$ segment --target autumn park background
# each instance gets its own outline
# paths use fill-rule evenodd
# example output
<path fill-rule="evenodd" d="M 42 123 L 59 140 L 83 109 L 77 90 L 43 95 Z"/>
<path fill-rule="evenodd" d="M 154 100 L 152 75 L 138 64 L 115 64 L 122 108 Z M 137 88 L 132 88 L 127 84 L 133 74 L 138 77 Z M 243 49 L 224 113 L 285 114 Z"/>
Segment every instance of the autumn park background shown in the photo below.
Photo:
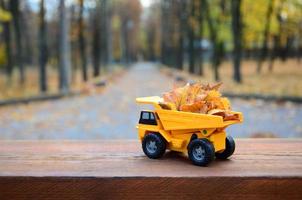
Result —
<path fill-rule="evenodd" d="M 222 93 L 230 98 L 234 110 L 243 111 L 245 118 L 244 124 L 231 127 L 226 130 L 235 137 L 302 137 L 302 2 L 297 0 L 131 0 L 0 0 L 0 139 L 104 139 L 137 138 L 135 127 L 142 107 L 135 105 L 135 97 L 159 95 L 177 85 L 182 85 L 187 82 L 200 81 L 204 83 L 223 82 Z"/>

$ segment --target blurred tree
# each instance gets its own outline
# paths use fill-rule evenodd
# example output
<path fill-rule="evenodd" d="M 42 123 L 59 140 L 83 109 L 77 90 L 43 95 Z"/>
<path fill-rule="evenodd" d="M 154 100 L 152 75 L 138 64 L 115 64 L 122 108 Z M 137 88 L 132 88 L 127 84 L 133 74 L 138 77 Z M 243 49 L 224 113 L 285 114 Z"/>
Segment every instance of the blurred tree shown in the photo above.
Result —
<path fill-rule="evenodd" d="M 87 63 L 86 46 L 86 42 L 84 34 L 85 26 L 85 24 L 83 18 L 84 4 L 84 0 L 79 0 L 79 6 L 80 6 L 78 23 L 79 31 L 79 39 L 78 37 L 79 42 L 79 46 L 81 58 L 82 70 L 82 76 L 84 81 L 86 81 L 88 80 L 87 67 Z"/>
<path fill-rule="evenodd" d="M 167 65 L 167 41 L 167 31 L 168 21 L 167 23 L 168 12 L 169 2 L 167 1 L 161 1 L 161 62 L 166 65 Z"/>
<path fill-rule="evenodd" d="M 161 49 L 161 59 L 164 65 L 171 67 L 181 68 L 182 57 L 177 58 L 181 54 L 182 48 L 182 43 L 178 43 L 182 38 L 185 30 L 180 31 L 182 25 L 179 21 L 180 19 L 179 12 L 182 12 L 178 9 L 181 9 L 186 15 L 186 7 L 181 6 L 186 5 L 185 2 L 168 0 L 161 2 L 161 44 L 162 42 Z M 183 22 L 186 23 L 188 22 Z"/>
<path fill-rule="evenodd" d="M 20 78 L 20 84 L 23 85 L 25 81 L 25 72 L 23 60 L 23 51 L 22 38 L 20 22 L 21 22 L 20 15 L 20 5 L 19 0 L 10 0 L 10 10 L 12 14 L 13 18 L 14 29 L 16 44 L 16 56 L 15 54 L 16 59 L 16 63 L 19 68 Z"/>
<path fill-rule="evenodd" d="M 155 39 L 156 33 L 155 35 L 156 30 L 153 23 L 155 22 L 150 20 L 146 28 L 147 30 L 146 29 L 147 35 L 147 49 L 148 47 L 147 52 L 147 59 L 151 61 L 155 61 Z"/>
<path fill-rule="evenodd" d="M 299 50 L 302 44 L 299 41 L 301 37 L 302 21 L 302 2 L 298 0 L 284 1 L 276 1 L 275 16 L 277 26 L 274 36 L 273 34 L 274 40 L 273 56 L 271 56 L 271 61 L 269 66 L 269 70 L 272 71 L 273 69 L 273 60 L 277 57 L 281 58 L 284 62 L 289 57 L 293 57 L 299 54 Z"/>
<path fill-rule="evenodd" d="M 78 69 L 79 68 L 78 63 L 81 58 L 81 56 L 79 56 L 79 49 L 78 40 L 79 36 L 78 17 L 76 11 L 78 4 L 72 4 L 70 8 L 70 33 L 71 59 L 71 82 L 72 84 L 76 82 L 77 75 Z"/>
<path fill-rule="evenodd" d="M 274 4 L 274 0 L 269 0 L 269 4 L 267 10 L 265 21 L 265 27 L 263 32 L 262 45 L 261 49 L 259 53 L 260 54 L 258 58 L 257 73 L 260 73 L 262 68 L 262 63 L 266 56 L 267 56 L 268 46 L 268 40 L 271 23 L 271 19 L 273 12 Z"/>
<path fill-rule="evenodd" d="M 273 36 L 273 49 L 270 57 L 269 70 L 271 73 L 273 69 L 274 61 L 276 58 L 277 57 L 282 57 L 281 48 L 282 50 L 282 37 L 284 34 L 284 16 L 282 16 L 283 9 L 285 1 L 280 1 L 278 5 L 277 4 L 276 12 L 275 16 L 277 20 L 278 27 L 277 34 L 276 32 Z"/>
<path fill-rule="evenodd" d="M 100 58 L 101 54 L 100 49 L 100 28 L 100 15 L 98 11 L 94 11 L 92 19 L 93 23 L 93 34 L 92 47 L 92 51 L 93 69 L 93 76 L 95 77 L 100 75 Z M 100 5 L 98 1 L 97 6 L 97 10 Z"/>
<path fill-rule="evenodd" d="M 116 8 L 113 8 L 112 19 L 112 54 L 112 59 L 115 61 L 120 62 L 121 58 L 121 36 L 120 32 L 121 22 L 120 18 L 115 9 Z M 114 5 L 113 7 L 115 7 Z"/>
<path fill-rule="evenodd" d="M 24 64 L 32 65 L 33 63 L 33 51 L 35 42 L 34 41 L 34 37 L 37 35 L 32 34 L 33 23 L 33 13 L 30 7 L 30 2 L 28 1 L 21 1 L 22 11 L 21 13 L 20 11 L 20 20 L 23 22 L 19 25 L 21 26 L 22 34 L 23 35 L 22 40 L 24 48 L 24 52 L 23 59 Z"/>
<path fill-rule="evenodd" d="M 69 23 L 67 19 L 67 11 L 65 5 L 65 0 L 60 0 L 59 5 L 59 20 L 60 18 L 59 25 L 59 87 L 62 92 L 68 92 L 70 88 L 70 54 L 69 33 Z"/>
<path fill-rule="evenodd" d="M 195 59 L 196 55 L 195 48 L 195 26 L 196 21 L 195 18 L 195 7 L 196 7 L 194 2 L 196 1 L 192 0 L 190 3 L 190 13 L 189 22 L 188 33 L 189 45 L 188 49 L 189 59 L 189 72 L 191 73 L 195 73 Z"/>
<path fill-rule="evenodd" d="M 12 48 L 11 35 L 11 30 L 10 26 L 11 20 L 11 15 L 9 11 L 8 13 L 8 6 L 7 6 L 5 1 L 3 0 L 1 0 L 0 11 L 0 20 L 3 24 L 4 39 L 5 45 L 5 54 L 3 53 L 6 65 L 6 71 L 8 79 L 7 78 L 8 82 L 6 83 L 10 83 L 13 70 Z"/>
<path fill-rule="evenodd" d="M 187 13 L 187 2 L 185 1 L 178 1 L 178 11 L 177 16 L 179 17 L 178 22 L 179 20 L 179 31 L 178 29 L 179 35 L 178 40 L 177 59 L 177 66 L 175 66 L 179 69 L 183 69 L 185 45 L 185 40 L 187 25 L 188 18 Z"/>
<path fill-rule="evenodd" d="M 241 56 L 242 46 L 242 28 L 241 9 L 241 0 L 232 0 L 231 3 L 232 23 L 233 43 L 234 47 L 233 54 L 233 62 L 234 70 L 233 77 L 236 82 L 239 83 L 242 81 L 240 69 Z"/>
<path fill-rule="evenodd" d="M 197 66 L 197 74 L 202 76 L 203 74 L 203 46 L 201 44 L 204 38 L 204 29 L 203 27 L 205 15 L 206 10 L 205 5 L 205 0 L 199 0 L 199 32 L 198 36 L 199 46 L 199 66 Z"/>
<path fill-rule="evenodd" d="M 154 61 L 158 59 L 160 54 L 160 48 L 159 50 L 160 42 L 160 12 L 159 14 L 160 8 L 159 9 L 160 4 L 158 3 L 154 3 L 149 9 L 148 18 L 146 20 L 144 28 L 146 33 L 146 39 L 145 41 L 141 41 L 142 45 L 146 44 L 146 56 L 148 60 Z M 142 33 L 144 33 L 143 30 Z"/>
<path fill-rule="evenodd" d="M 209 31 L 210 36 L 210 40 L 212 44 L 212 56 L 211 60 L 212 66 L 214 73 L 214 79 L 217 81 L 221 80 L 220 79 L 218 68 L 221 62 L 221 56 L 223 48 L 223 42 L 218 40 L 220 39 L 218 37 L 219 29 L 218 31 L 219 21 L 217 19 L 214 21 L 211 11 L 212 10 L 209 5 L 208 0 L 202 0 L 203 5 L 204 3 L 205 13 L 206 17 Z"/>
<path fill-rule="evenodd" d="M 40 88 L 41 92 L 46 92 L 47 90 L 47 72 L 46 68 L 47 62 L 47 50 L 48 52 L 47 45 L 47 30 L 45 18 L 45 9 L 44 0 L 41 0 L 40 3 L 39 22 L 39 54 L 40 74 Z"/>
<path fill-rule="evenodd" d="M 137 58 L 139 47 L 139 40 L 136 38 L 139 38 L 140 22 L 140 18 L 142 10 L 141 5 L 139 0 L 126 0 L 122 1 L 118 1 L 120 2 L 118 11 L 121 21 L 121 32 L 120 30 L 121 36 L 121 44 L 122 58 L 122 62 L 128 65 L 132 62 L 136 60 Z"/>
<path fill-rule="evenodd" d="M 109 42 L 108 40 L 109 36 L 108 24 L 109 20 L 108 12 L 109 10 L 108 1 L 106 0 L 101 0 L 100 3 L 100 10 L 97 12 L 100 12 L 100 28 L 101 32 L 100 33 L 100 38 L 101 62 L 105 67 L 108 63 L 109 59 L 109 50 L 108 46 Z"/>

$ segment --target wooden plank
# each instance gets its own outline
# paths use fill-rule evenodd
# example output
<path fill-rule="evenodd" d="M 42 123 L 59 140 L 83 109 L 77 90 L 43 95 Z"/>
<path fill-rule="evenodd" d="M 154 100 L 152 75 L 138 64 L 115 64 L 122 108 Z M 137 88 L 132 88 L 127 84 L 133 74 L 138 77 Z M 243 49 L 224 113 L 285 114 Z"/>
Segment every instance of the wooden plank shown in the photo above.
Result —
<path fill-rule="evenodd" d="M 82 199 L 100 198 L 104 199 L 113 198 L 117 199 L 126 198 L 134 199 L 163 197 L 192 199 L 208 197 L 228 199 L 238 198 L 251 199 L 302 199 L 302 139 L 242 139 L 238 140 L 235 154 L 228 161 L 214 161 L 209 167 L 198 167 L 193 165 L 184 157 L 169 151 L 162 159 L 152 160 L 145 157 L 138 142 L 133 140 L 111 141 L 0 141 L 0 199 L 72 199 L 76 197 Z"/>

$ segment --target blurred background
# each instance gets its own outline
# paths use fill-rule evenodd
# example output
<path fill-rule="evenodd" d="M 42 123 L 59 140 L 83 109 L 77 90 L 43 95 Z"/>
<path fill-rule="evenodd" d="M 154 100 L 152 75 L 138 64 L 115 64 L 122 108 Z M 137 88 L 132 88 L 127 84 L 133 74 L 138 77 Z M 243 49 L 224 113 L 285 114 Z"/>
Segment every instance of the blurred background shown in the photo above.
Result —
<path fill-rule="evenodd" d="M 135 126 L 138 121 L 140 110 L 145 108 L 135 104 L 135 97 L 159 95 L 172 89 L 174 85 L 183 85 L 187 82 L 200 81 L 204 83 L 223 82 L 222 93 L 231 99 L 233 110 L 243 111 L 246 122 L 227 128 L 228 133 L 236 137 L 302 137 L 302 0 L 124 0 L 0 0 L 0 139 L 109 139 L 138 138 Z"/>

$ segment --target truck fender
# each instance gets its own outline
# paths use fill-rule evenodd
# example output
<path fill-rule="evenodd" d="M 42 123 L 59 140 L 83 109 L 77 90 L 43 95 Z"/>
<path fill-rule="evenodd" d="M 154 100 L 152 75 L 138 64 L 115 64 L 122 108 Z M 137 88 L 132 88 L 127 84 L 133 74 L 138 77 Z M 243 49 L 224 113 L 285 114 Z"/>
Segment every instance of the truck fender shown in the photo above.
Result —
<path fill-rule="evenodd" d="M 164 138 L 168 143 L 171 142 L 171 135 L 169 134 L 170 133 L 163 130 L 159 130 L 159 133 L 163 136 L 161 137 L 165 137 Z"/>

